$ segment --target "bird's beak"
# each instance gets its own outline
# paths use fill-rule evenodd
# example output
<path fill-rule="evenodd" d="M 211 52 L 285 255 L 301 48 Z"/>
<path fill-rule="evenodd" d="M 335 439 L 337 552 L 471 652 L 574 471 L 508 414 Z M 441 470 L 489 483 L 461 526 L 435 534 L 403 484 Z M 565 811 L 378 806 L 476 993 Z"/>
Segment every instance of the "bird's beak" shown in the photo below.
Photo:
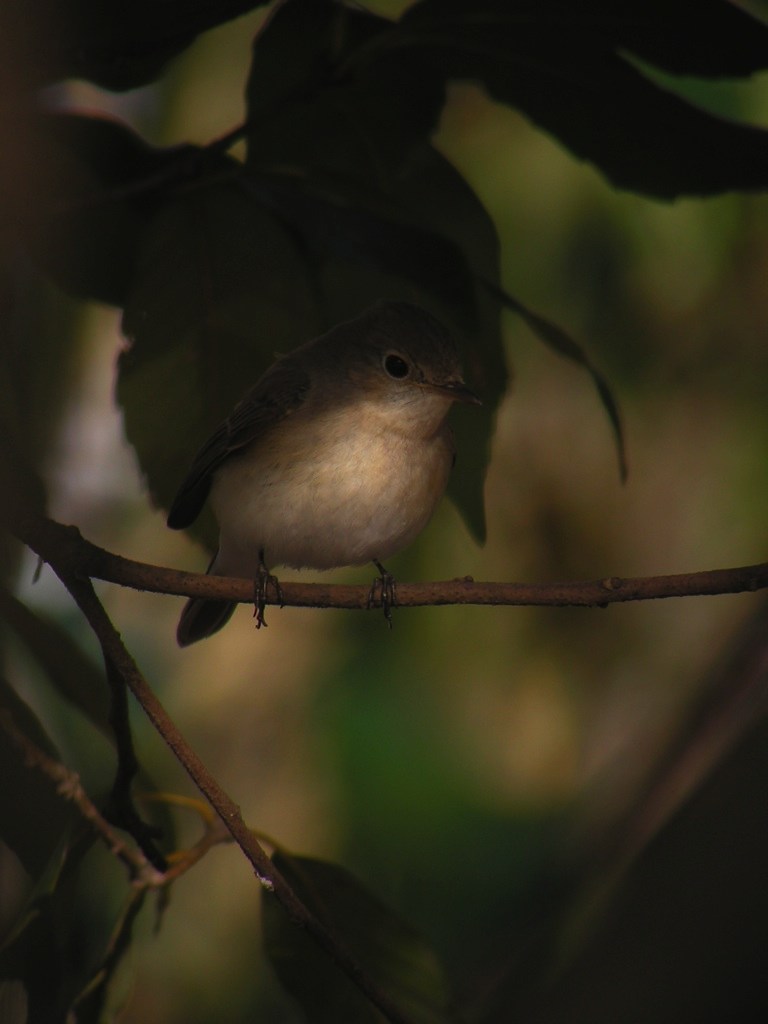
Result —
<path fill-rule="evenodd" d="M 478 405 L 482 404 L 481 400 L 468 388 L 462 380 L 458 379 L 439 383 L 432 383 L 428 386 L 434 390 L 457 402 L 468 404 Z"/>

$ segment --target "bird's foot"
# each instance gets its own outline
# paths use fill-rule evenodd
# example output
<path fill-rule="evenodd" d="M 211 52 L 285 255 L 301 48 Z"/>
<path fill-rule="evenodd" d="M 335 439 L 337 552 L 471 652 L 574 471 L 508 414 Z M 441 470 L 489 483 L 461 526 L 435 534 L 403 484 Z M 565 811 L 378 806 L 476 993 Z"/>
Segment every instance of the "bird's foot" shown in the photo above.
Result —
<path fill-rule="evenodd" d="M 270 585 L 274 591 L 277 602 L 283 607 L 284 601 L 282 589 L 278 578 L 269 572 L 263 560 L 263 556 L 260 556 L 258 575 L 254 581 L 254 614 L 256 630 L 268 625 L 265 618 L 265 609 L 267 601 L 267 589 Z"/>
<path fill-rule="evenodd" d="M 368 609 L 379 605 L 382 609 L 389 628 L 393 627 L 392 608 L 397 605 L 396 584 L 395 578 L 383 566 L 379 561 L 374 559 L 373 563 L 379 571 L 379 576 L 374 578 L 369 594 L 367 604 Z"/>

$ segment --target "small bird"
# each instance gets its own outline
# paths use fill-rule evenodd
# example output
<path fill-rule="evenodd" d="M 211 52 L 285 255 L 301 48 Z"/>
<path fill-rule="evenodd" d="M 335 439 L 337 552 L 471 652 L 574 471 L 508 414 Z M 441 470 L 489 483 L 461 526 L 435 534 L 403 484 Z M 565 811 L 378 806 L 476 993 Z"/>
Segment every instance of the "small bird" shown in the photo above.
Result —
<path fill-rule="evenodd" d="M 359 315 L 276 360 L 199 451 L 170 508 L 168 526 L 177 530 L 191 525 L 209 497 L 219 528 L 219 546 L 207 573 L 255 579 L 257 627 L 264 624 L 265 587 L 271 582 L 280 598 L 279 584 L 266 568 L 280 565 L 320 570 L 373 562 L 381 574 L 381 600 L 387 615 L 393 580 L 380 563 L 409 545 L 428 523 L 445 489 L 456 454 L 447 416 L 453 402 L 481 404 L 464 382 L 455 342 L 439 321 L 418 306 L 402 301 L 380 301 Z M 235 603 L 192 597 L 183 609 L 176 637 L 182 647 L 214 634 L 230 619 Z"/>

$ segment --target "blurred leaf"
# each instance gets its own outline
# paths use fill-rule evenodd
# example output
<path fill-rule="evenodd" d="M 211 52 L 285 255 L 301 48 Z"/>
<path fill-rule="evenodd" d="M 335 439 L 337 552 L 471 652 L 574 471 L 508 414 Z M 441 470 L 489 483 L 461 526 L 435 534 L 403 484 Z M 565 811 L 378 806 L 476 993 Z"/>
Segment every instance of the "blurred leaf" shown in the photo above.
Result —
<path fill-rule="evenodd" d="M 195 146 L 180 146 L 163 150 L 150 146 L 126 125 L 103 117 L 68 114 L 41 115 L 35 122 L 34 146 L 38 157 L 28 188 L 32 212 L 20 225 L 24 241 L 37 261 L 55 281 L 72 294 L 118 305 L 125 303 L 130 287 L 142 230 L 163 199 L 170 181 L 176 186 L 188 176 L 199 175 L 213 159 Z"/>
<path fill-rule="evenodd" d="M 511 44 L 511 54 L 522 49 L 512 36 L 520 33 L 525 41 L 530 30 L 546 31 L 552 41 L 569 39 L 574 49 L 593 49 L 600 43 L 603 49 L 627 50 L 671 72 L 713 77 L 749 75 L 768 66 L 766 51 L 768 28 L 745 10 L 726 0 L 625 0 L 620 5 L 613 0 L 583 0 L 577 6 L 565 0 L 517 0 L 513 5 L 496 0 L 421 0 L 408 9 L 401 20 L 402 27 L 432 41 L 438 38 L 453 46 L 459 26 L 467 30 L 466 43 L 489 42 L 496 36 L 500 50 L 504 44 Z M 441 19 L 445 32 L 439 31 Z"/>
<path fill-rule="evenodd" d="M 764 24 L 742 7 L 727 0 L 637 0 L 632 4 L 618 5 L 611 0 L 592 0 L 576 8 L 576 17 L 582 24 L 599 17 L 601 34 L 608 34 L 613 45 L 620 50 L 625 49 L 669 72 L 715 78 L 747 76 L 768 66 L 766 55 L 768 30 Z"/>
<path fill-rule="evenodd" d="M 32 879 L 37 879 L 47 867 L 53 854 L 61 845 L 63 836 L 74 816 L 73 807 L 57 792 L 56 784 L 37 768 L 27 763 L 23 751 L 19 750 L 0 725 L 0 837 L 14 852 Z M 10 713 L 14 726 L 38 748 L 51 756 L 56 757 L 55 749 L 38 719 L 4 679 L 0 676 L 0 708 Z"/>
<path fill-rule="evenodd" d="M 391 43 L 421 53 L 423 77 L 440 80 L 467 79 L 482 83 L 493 98 L 519 109 L 578 156 L 595 163 L 614 185 L 669 200 L 681 194 L 708 195 L 729 189 L 768 188 L 768 131 L 717 118 L 654 85 L 621 52 L 627 49 L 668 69 L 715 76 L 752 71 L 768 66 L 768 27 L 726 2 L 654 4 L 614 5 L 601 0 L 576 7 L 558 0 L 510 5 L 504 0 L 482 0 L 468 4 L 462 0 L 423 0 L 407 10 Z"/>
<path fill-rule="evenodd" d="M 395 24 L 330 0 L 288 0 L 255 38 L 252 70 L 248 85 L 248 167 L 270 171 L 295 167 L 303 175 L 306 171 L 345 174 L 377 187 L 385 187 L 402 173 L 412 150 L 425 142 L 437 122 L 445 98 L 442 82 L 423 76 L 418 58 L 401 51 L 392 57 L 385 46 L 369 45 L 387 37 Z"/>
<path fill-rule="evenodd" d="M 621 480 L 625 481 L 628 473 L 624 437 L 619 407 L 607 380 L 593 365 L 582 347 L 560 327 L 530 310 L 502 289 L 489 286 L 491 290 L 505 307 L 518 315 L 536 335 L 542 341 L 554 351 L 585 369 L 592 379 L 613 430 L 617 453 Z"/>
<path fill-rule="evenodd" d="M 0 586 L 0 615 L 16 634 L 43 671 L 46 680 L 62 698 L 79 711 L 103 734 L 110 744 L 115 745 L 115 735 L 110 716 L 110 697 L 107 682 L 101 669 L 94 664 L 58 624 L 41 617 Z M 162 836 L 165 849 L 175 849 L 176 837 L 176 824 L 169 805 L 162 801 L 152 801 L 149 806 L 152 822 Z M 159 788 L 148 773 L 140 766 L 138 777 L 141 790 L 145 793 L 153 793 Z"/>
<path fill-rule="evenodd" d="M 190 45 L 199 34 L 265 4 L 267 0 L 163 0 L 162 4 L 149 0 L 136 0 L 129 4 L 106 4 L 98 0 L 72 0 L 65 4 L 49 0 L 42 3 L 27 4 L 17 1 L 2 25 L 28 56 L 31 82 L 38 85 L 66 78 L 85 78 L 111 90 L 127 90 L 149 83 L 159 76 L 167 63 Z"/>
<path fill-rule="evenodd" d="M 346 870 L 332 863 L 277 852 L 271 858 L 301 900 L 340 940 L 373 982 L 401 1009 L 404 1017 L 414 1024 L 448 1024 L 456 1019 L 448 1009 L 449 994 L 436 954 L 416 931 L 386 907 Z M 311 1024 L 366 1024 L 385 1020 L 306 932 L 294 925 L 272 895 L 264 894 L 264 935 L 267 954 L 284 987 L 298 1000 Z"/>
<path fill-rule="evenodd" d="M 287 351 L 319 332 L 320 323 L 306 269 L 291 234 L 235 183 L 213 184 L 180 196 L 169 202 L 144 230 L 140 238 L 136 280 L 125 308 L 124 329 L 133 346 L 121 359 L 117 394 L 124 411 L 127 436 L 135 448 L 155 502 L 167 508 L 195 451 L 266 368 L 277 351 Z"/>
<path fill-rule="evenodd" d="M 333 0 L 290 0 L 276 6 L 254 41 L 253 58 L 246 91 L 250 123 L 255 123 L 259 116 L 269 112 L 281 103 L 308 96 L 333 75 L 335 66 L 357 47 L 366 43 L 380 31 L 390 28 L 392 23 L 361 8 L 346 6 Z M 258 144 L 258 132 L 254 132 L 254 142 Z"/>
<path fill-rule="evenodd" d="M 382 197 L 364 193 L 356 195 L 352 183 L 330 182 L 319 186 L 305 182 L 299 186 L 287 179 L 252 176 L 248 180 L 249 190 L 301 235 L 305 250 L 311 255 L 314 265 L 323 260 L 335 260 L 353 264 L 363 263 L 380 274 L 382 279 L 398 277 L 414 291 L 428 295 L 433 301 L 453 306 L 454 317 L 466 325 L 475 323 L 474 309 L 475 297 L 472 273 L 460 248 L 441 234 L 424 228 L 403 216 L 397 205 Z M 351 305 L 345 315 L 353 315 Z M 354 312 L 360 312 L 356 302 Z"/>
<path fill-rule="evenodd" d="M 88 979 L 92 951 L 88 946 L 104 940 L 104 936 L 95 936 L 93 927 L 86 933 L 81 915 L 83 907 L 78 890 L 83 858 L 91 848 L 92 838 L 84 833 L 78 841 L 70 845 L 49 873 L 44 885 L 40 885 L 27 906 L 15 932 L 0 949 L 0 981 L 22 988 L 25 994 L 28 1014 L 22 1024 L 50 1024 L 72 1019 L 66 1015 L 73 1000 Z"/>
<path fill-rule="evenodd" d="M 104 674 L 79 648 L 68 633 L 53 621 L 44 619 L 2 588 L 0 588 L 0 615 L 12 628 L 60 695 L 84 714 L 110 741 L 115 742 L 109 721 L 109 698 Z"/>

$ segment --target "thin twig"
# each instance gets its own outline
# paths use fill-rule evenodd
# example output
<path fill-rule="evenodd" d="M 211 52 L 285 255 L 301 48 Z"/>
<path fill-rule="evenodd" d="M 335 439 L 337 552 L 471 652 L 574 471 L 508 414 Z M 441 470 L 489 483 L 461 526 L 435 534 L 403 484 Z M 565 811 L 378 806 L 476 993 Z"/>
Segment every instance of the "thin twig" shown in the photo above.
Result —
<path fill-rule="evenodd" d="M 85 821 L 92 827 L 114 856 L 125 864 L 132 880 L 141 885 L 154 887 L 161 883 L 163 876 L 150 863 L 143 852 L 126 843 L 91 801 L 82 785 L 79 775 L 43 751 L 18 728 L 10 711 L 0 707 L 0 726 L 23 755 L 27 764 L 41 771 L 54 783 L 59 794 L 74 804 Z"/>
<path fill-rule="evenodd" d="M 142 850 L 158 871 L 164 872 L 167 866 L 165 859 L 154 842 L 161 834 L 160 830 L 144 821 L 135 807 L 132 796 L 132 784 L 140 768 L 135 754 L 129 716 L 128 695 L 123 679 L 111 663 L 105 659 L 105 670 L 110 692 L 110 722 L 115 739 L 117 752 L 117 766 L 109 803 L 104 813 L 118 826 L 129 832 L 139 844 Z"/>
<path fill-rule="evenodd" d="M 28 766 L 38 769 L 50 779 L 61 797 L 73 803 L 84 820 L 95 831 L 112 854 L 127 867 L 130 879 L 136 889 L 162 889 L 185 873 L 198 862 L 215 846 L 233 839 L 218 817 L 204 818 L 205 827 L 202 835 L 190 848 L 169 857 L 170 864 L 165 871 L 158 870 L 141 850 L 125 842 L 92 801 L 83 787 L 78 774 L 40 749 L 17 725 L 10 710 L 0 706 L 0 726 L 20 752 Z M 170 804 L 183 802 L 175 794 L 165 798 Z M 155 798 L 156 794 L 150 794 L 147 799 Z"/>

